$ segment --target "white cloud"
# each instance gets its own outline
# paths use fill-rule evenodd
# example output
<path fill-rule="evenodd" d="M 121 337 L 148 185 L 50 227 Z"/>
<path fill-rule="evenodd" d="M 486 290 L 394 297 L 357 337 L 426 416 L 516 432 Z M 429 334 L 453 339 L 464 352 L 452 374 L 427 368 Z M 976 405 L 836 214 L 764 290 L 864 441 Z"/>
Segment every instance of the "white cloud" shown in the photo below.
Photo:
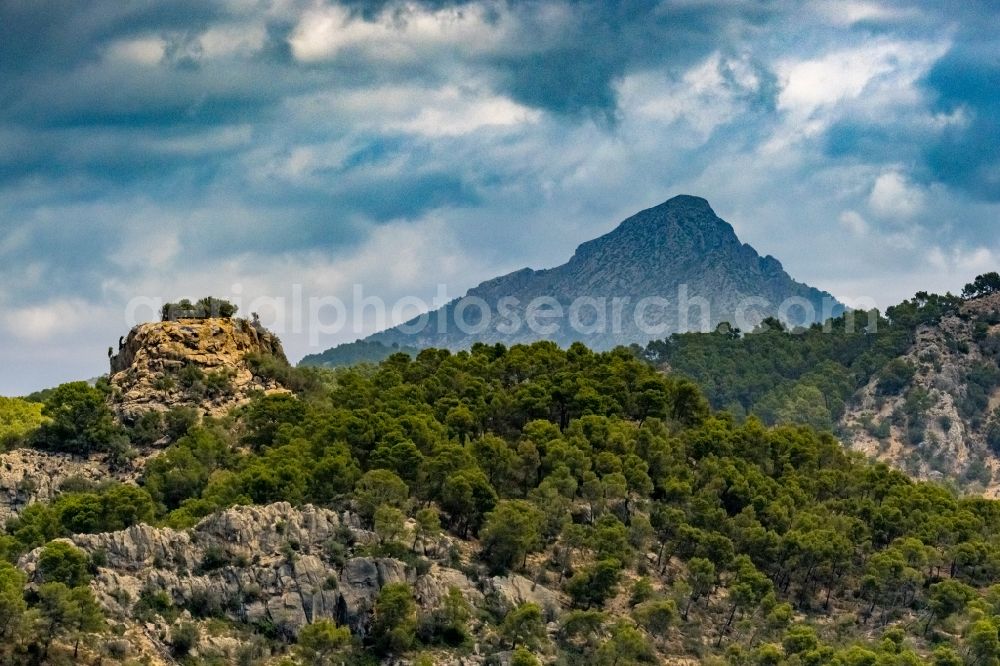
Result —
<path fill-rule="evenodd" d="M 155 66 L 162 62 L 167 46 L 166 41 L 161 37 L 150 36 L 113 42 L 105 49 L 105 57 L 111 61 L 122 62 L 146 66 Z"/>
<path fill-rule="evenodd" d="M 62 299 L 44 304 L 6 310 L 3 316 L 4 326 L 11 335 L 24 340 L 33 341 L 46 340 L 58 333 L 64 335 L 71 334 L 87 323 L 94 314 L 85 301 L 77 299 Z"/>
<path fill-rule="evenodd" d="M 168 268 L 181 252 L 181 244 L 177 233 L 164 229 L 157 229 L 153 230 L 133 224 L 129 228 L 118 249 L 109 255 L 109 259 L 124 268 L 134 270 L 138 269 L 157 270 Z"/>
<path fill-rule="evenodd" d="M 921 187 L 910 182 L 903 174 L 896 170 L 892 170 L 882 174 L 876 179 L 868 200 L 869 205 L 874 212 L 883 217 L 896 220 L 913 218 L 922 212 L 925 208 L 927 197 L 925 192 Z"/>
<path fill-rule="evenodd" d="M 860 214 L 853 210 L 846 210 L 839 216 L 838 220 L 842 227 L 852 234 L 853 236 L 862 237 L 867 235 L 869 230 L 868 223 Z"/>
<path fill-rule="evenodd" d="M 927 253 L 927 260 L 933 268 L 949 276 L 967 276 L 969 280 L 976 275 L 997 268 L 997 255 L 987 247 L 978 247 L 967 249 L 958 247 L 946 248 L 934 246 Z"/>
<path fill-rule="evenodd" d="M 879 21 L 898 20 L 917 14 L 916 10 L 888 7 L 881 3 L 850 0 L 837 0 L 832 2 L 828 0 L 815 0 L 809 4 L 809 11 L 814 12 L 822 16 L 833 25 L 848 27 L 864 21 Z"/>
<path fill-rule="evenodd" d="M 503 41 L 506 34 L 502 5 L 471 4 L 463 7 L 430 10 L 418 4 L 404 3 L 391 5 L 370 20 L 352 13 L 347 8 L 337 5 L 313 8 L 303 14 L 289 40 L 293 56 L 301 62 L 314 62 L 333 59 L 345 51 L 355 49 L 374 59 L 391 61 L 408 60 L 425 49 L 439 47 L 455 47 L 469 53 L 490 51 Z M 494 10 L 495 16 L 490 17 L 490 9 Z"/>
<path fill-rule="evenodd" d="M 4 232 L 0 237 L 0 256 L 12 254 L 25 247 L 29 241 L 31 236 L 30 229 L 25 225 Z"/>
<path fill-rule="evenodd" d="M 304 117 L 318 116 L 335 117 L 350 121 L 354 128 L 378 131 L 401 132 L 433 137 L 466 135 L 483 128 L 505 128 L 538 122 L 543 115 L 540 111 L 521 105 L 506 97 L 491 92 L 485 83 L 469 80 L 460 85 L 447 85 L 433 88 L 410 85 L 397 85 L 351 91 L 336 95 L 322 94 L 297 100 L 293 105 L 293 112 Z"/>
<path fill-rule="evenodd" d="M 764 154 L 779 154 L 801 139 L 819 136 L 837 120 L 848 115 L 883 122 L 887 113 L 900 115 L 900 109 L 923 109 L 926 99 L 919 82 L 950 46 L 950 40 L 945 38 L 935 41 L 905 41 L 880 39 L 847 48 L 839 48 L 810 59 L 786 58 L 776 61 L 775 68 L 781 87 L 777 108 L 785 114 L 784 121 L 771 139 L 760 148 Z M 949 122 L 944 118 L 933 122 Z"/>
<path fill-rule="evenodd" d="M 212 26 L 200 35 L 198 40 L 202 49 L 204 57 L 212 58 L 236 55 L 251 55 L 259 51 L 264 45 L 266 38 L 266 31 L 263 25 L 255 23 Z"/>
<path fill-rule="evenodd" d="M 465 135 L 485 127 L 495 128 L 512 127 L 537 122 L 541 116 L 541 112 L 524 106 L 504 97 L 492 95 L 471 95 L 456 86 L 448 86 L 433 93 L 415 116 L 410 119 L 387 124 L 389 128 L 432 137 Z"/>
<path fill-rule="evenodd" d="M 362 318 L 354 318 L 355 285 L 360 285 L 364 296 L 378 298 L 387 303 L 387 326 L 403 323 L 392 318 L 391 306 L 403 297 L 418 297 L 430 305 L 439 284 L 447 284 L 450 297 L 459 297 L 486 268 L 477 265 L 455 238 L 447 221 L 437 215 L 411 221 L 401 220 L 375 227 L 361 245 L 335 252 L 306 250 L 269 255 L 262 253 L 245 253 L 184 266 L 182 270 L 158 269 L 152 266 L 129 279 L 109 278 L 104 285 L 105 298 L 114 303 L 148 303 L 213 294 L 236 302 L 243 314 L 258 310 L 265 324 L 279 335 L 291 360 L 380 330 L 372 310 L 364 310 Z M 338 332 L 320 336 L 318 346 L 310 346 L 309 298 L 337 297 L 347 308 L 348 320 Z M 126 306 L 106 317 L 105 339 L 116 339 L 126 327 Z M 153 316 L 155 307 L 145 305 L 135 312 L 140 318 Z M 415 314 L 412 308 L 401 313 L 404 319 Z"/>
<path fill-rule="evenodd" d="M 717 127 L 735 118 L 743 109 L 742 98 L 757 91 L 761 84 L 760 78 L 746 59 L 726 58 L 717 52 L 687 70 L 677 81 L 661 71 L 647 71 L 626 75 L 616 86 L 620 110 L 627 122 L 646 122 L 660 125 L 682 123 L 691 134 L 679 137 L 686 144 L 697 145 L 706 141 Z"/>

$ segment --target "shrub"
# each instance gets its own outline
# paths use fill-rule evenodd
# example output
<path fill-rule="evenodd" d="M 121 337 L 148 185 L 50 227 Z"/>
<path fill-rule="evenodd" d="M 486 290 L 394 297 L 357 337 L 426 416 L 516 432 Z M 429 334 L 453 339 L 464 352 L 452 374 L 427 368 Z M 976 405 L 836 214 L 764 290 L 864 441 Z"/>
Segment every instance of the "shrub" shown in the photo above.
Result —
<path fill-rule="evenodd" d="M 174 605 L 170 596 L 164 590 L 155 590 L 146 588 L 142 591 L 138 600 L 133 607 L 132 613 L 136 620 L 143 621 L 150 621 L 157 615 L 161 615 L 167 622 L 171 622 L 177 617 L 178 612 Z"/>
<path fill-rule="evenodd" d="M 213 544 L 206 549 L 205 554 L 199 566 L 200 572 L 208 572 L 228 566 L 232 563 L 232 557 L 220 546 Z"/>
<path fill-rule="evenodd" d="M 225 606 L 224 599 L 217 593 L 207 589 L 198 589 L 193 592 L 190 599 L 185 605 L 187 609 L 193 616 L 198 618 L 221 617 L 223 614 Z"/>
<path fill-rule="evenodd" d="M 182 658 L 188 655 L 198 644 L 200 640 L 200 632 L 196 624 L 190 623 L 181 623 L 172 628 L 170 638 L 171 653 L 178 658 Z"/>
<path fill-rule="evenodd" d="M 915 373 L 915 369 L 913 365 L 901 359 L 893 359 L 884 368 L 878 381 L 877 388 L 878 393 L 882 395 L 897 395 L 912 380 Z"/>
<path fill-rule="evenodd" d="M 472 614 L 471 607 L 458 588 L 451 587 L 439 606 L 428 614 L 421 618 L 420 626 L 418 632 L 422 641 L 427 644 L 438 642 L 453 647 L 463 644 L 468 639 L 467 624 Z"/>
<path fill-rule="evenodd" d="M 664 635 L 677 618 L 678 612 L 676 604 L 672 599 L 664 600 L 648 601 L 640 604 L 633 610 L 633 616 L 638 623 L 652 635 Z"/>
<path fill-rule="evenodd" d="M 615 594 L 621 571 L 621 563 L 617 560 L 611 559 L 600 561 L 593 565 L 576 573 L 566 584 L 566 589 L 577 605 L 587 607 L 594 606 L 598 607 L 602 606 L 606 600 Z"/>
<path fill-rule="evenodd" d="M 20 444 L 43 423 L 44 419 L 42 415 L 43 404 L 15 398 L 0 397 L 0 450 L 11 448 Z"/>

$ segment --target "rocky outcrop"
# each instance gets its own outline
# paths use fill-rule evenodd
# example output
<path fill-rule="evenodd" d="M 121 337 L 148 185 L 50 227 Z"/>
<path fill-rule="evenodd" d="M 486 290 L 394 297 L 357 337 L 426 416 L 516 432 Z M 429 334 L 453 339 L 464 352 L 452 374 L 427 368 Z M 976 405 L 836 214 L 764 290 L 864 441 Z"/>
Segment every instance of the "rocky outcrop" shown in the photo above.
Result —
<path fill-rule="evenodd" d="M 67 454 L 46 452 L 30 449 L 17 449 L 0 454 L 0 529 L 11 518 L 32 502 L 51 500 L 67 480 L 78 479 L 88 482 L 104 481 L 111 477 L 111 471 L 101 458 L 93 457 L 84 459 Z"/>
<path fill-rule="evenodd" d="M 511 576 L 494 577 L 488 581 L 489 588 L 497 594 L 508 607 L 512 607 L 527 603 L 534 603 L 544 610 L 550 611 L 562 607 L 562 601 L 556 592 L 520 575 L 509 575 Z"/>
<path fill-rule="evenodd" d="M 210 318 L 206 319 L 184 319 L 137 325 L 124 340 L 118 353 L 111 358 L 111 383 L 113 390 L 113 406 L 121 421 L 132 422 L 148 411 L 165 411 L 174 406 L 191 406 L 208 415 L 221 415 L 233 407 L 245 403 L 254 392 L 286 392 L 284 388 L 272 380 L 255 375 L 246 358 L 249 353 L 272 356 L 284 362 L 285 356 L 278 338 L 264 329 L 241 319 Z"/>
<path fill-rule="evenodd" d="M 150 600 L 165 597 L 182 618 L 196 618 L 212 615 L 293 636 L 306 624 L 322 618 L 331 619 L 363 638 L 370 629 L 376 600 L 382 587 L 390 583 L 409 582 L 421 611 L 437 609 L 451 589 L 458 589 L 473 607 L 502 611 L 530 600 L 549 610 L 561 606 L 559 594 L 520 576 L 484 578 L 475 583 L 460 570 L 432 563 L 427 570 L 417 571 L 396 558 L 355 556 L 343 559 L 343 544 L 353 544 L 347 554 L 374 545 L 375 535 L 361 528 L 355 515 L 307 505 L 298 509 L 284 502 L 264 506 L 237 506 L 207 518 L 192 528 L 183 530 L 137 525 L 118 532 L 72 536 L 67 540 L 90 555 L 98 567 L 90 585 L 106 613 L 125 628 L 123 651 L 133 655 L 169 654 L 164 642 L 170 624 L 158 610 L 149 617 Z M 18 564 L 33 584 L 38 582 L 36 567 L 41 548 L 24 555 Z M 202 644 L 202 652 L 234 655 L 240 645 L 218 638 L 219 645 Z M 475 655 L 446 663 L 481 664 L 482 657 Z"/>
<path fill-rule="evenodd" d="M 938 322 L 916 328 L 912 346 L 899 358 L 913 369 L 913 377 L 899 390 L 887 396 L 878 390 L 881 374 L 877 374 L 857 394 L 839 424 L 850 446 L 873 458 L 885 461 L 918 478 L 934 480 L 950 479 L 967 489 L 991 497 L 1000 497 L 1000 459 L 987 446 L 986 431 L 1000 406 L 1000 388 L 993 387 L 985 400 L 985 407 L 975 413 L 968 413 L 976 403 L 968 400 L 972 375 L 999 371 L 1000 330 L 1000 294 L 968 301 L 954 314 L 946 315 Z"/>
<path fill-rule="evenodd" d="M 348 526 L 357 522 L 351 515 L 311 506 L 295 509 L 285 502 L 270 505 L 236 507 L 205 519 L 189 531 L 155 527 L 142 524 L 114 533 L 75 535 L 68 540 L 91 555 L 99 554 L 100 566 L 91 584 L 99 601 L 112 616 L 125 619 L 133 614 L 136 601 L 164 591 L 176 607 L 189 609 L 193 613 L 221 613 L 233 620 L 256 624 L 268 623 L 292 634 L 316 618 L 330 618 L 361 636 L 367 632 L 378 591 L 386 584 L 397 582 L 416 583 L 416 574 L 397 559 L 356 557 L 337 564 L 330 557 L 332 541 L 372 542 L 372 533 Z M 473 585 L 459 571 L 443 570 L 421 578 L 417 598 L 432 606 L 453 586 L 459 587 L 474 601 Z M 39 549 L 25 556 L 18 565 L 33 577 Z"/>

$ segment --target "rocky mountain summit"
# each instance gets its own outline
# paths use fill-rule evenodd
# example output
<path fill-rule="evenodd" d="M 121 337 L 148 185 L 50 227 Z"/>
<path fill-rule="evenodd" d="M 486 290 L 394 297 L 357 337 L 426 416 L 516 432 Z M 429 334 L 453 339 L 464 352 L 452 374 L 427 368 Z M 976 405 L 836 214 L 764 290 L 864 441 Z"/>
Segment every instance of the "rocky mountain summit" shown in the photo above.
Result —
<path fill-rule="evenodd" d="M 171 407 L 182 406 L 194 407 L 203 414 L 220 415 L 237 405 L 245 403 L 253 392 L 287 392 L 274 381 L 255 375 L 247 359 L 247 355 L 273 356 L 284 362 L 285 357 L 280 341 L 274 334 L 246 320 L 216 317 L 182 319 L 137 325 L 121 342 L 118 353 L 112 356 L 110 382 L 114 392 L 114 408 L 121 421 L 132 422 L 148 411 L 165 411 Z"/>
<path fill-rule="evenodd" d="M 740 241 L 731 225 L 717 216 L 705 198 L 681 195 L 630 217 L 609 233 L 579 246 L 568 263 L 548 270 L 524 269 L 484 282 L 460 299 L 429 315 L 426 325 L 416 332 L 419 320 L 370 336 L 367 340 L 398 346 L 466 348 L 475 342 L 524 343 L 547 338 L 564 345 L 580 340 L 595 349 L 608 349 L 617 345 L 640 344 L 680 331 L 712 329 L 723 321 L 750 328 L 765 317 L 774 316 L 807 325 L 841 313 L 843 308 L 830 294 L 793 280 L 773 256 L 760 256 L 754 248 Z M 561 308 L 562 316 L 543 315 L 540 326 L 528 326 L 534 299 L 549 312 Z M 490 312 L 484 316 L 478 304 L 485 302 Z"/>

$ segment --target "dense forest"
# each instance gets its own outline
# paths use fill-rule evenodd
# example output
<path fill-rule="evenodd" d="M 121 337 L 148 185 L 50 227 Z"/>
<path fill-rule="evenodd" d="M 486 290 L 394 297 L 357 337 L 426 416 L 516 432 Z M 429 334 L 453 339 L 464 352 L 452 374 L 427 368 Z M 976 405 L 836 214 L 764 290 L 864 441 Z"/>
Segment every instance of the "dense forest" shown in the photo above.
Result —
<path fill-rule="evenodd" d="M 120 465 L 153 441 L 166 448 L 147 461 L 137 484 L 71 482 L 52 502 L 32 504 L 7 525 L 0 547 L 0 645 L 6 663 L 40 663 L 69 657 L 80 641 L 112 631 L 121 618 L 105 618 L 86 583 L 103 564 L 57 538 L 70 534 L 118 530 L 140 522 L 184 528 L 229 505 L 286 502 L 350 509 L 378 539 L 363 545 L 346 535 L 329 543 L 322 556 L 334 573 L 351 554 L 398 558 L 419 577 L 433 563 L 476 577 L 516 572 L 564 596 L 557 607 L 473 608 L 456 593 L 438 609 L 418 612 L 408 583 L 386 585 L 377 596 L 372 624 L 362 637 L 321 619 L 294 636 L 271 627 L 244 625 L 223 600 L 202 599 L 196 607 L 177 608 L 170 596 L 151 589 L 132 605 L 133 618 L 158 616 L 175 621 L 169 642 L 176 660 L 201 663 L 187 655 L 205 621 L 230 625 L 268 644 L 267 658 L 248 653 L 242 663 L 340 664 L 404 658 L 415 664 L 441 663 L 442 655 L 503 654 L 510 664 L 644 664 L 677 656 L 728 664 L 1000 664 L 1000 503 L 954 494 L 847 453 L 832 435 L 804 426 L 767 427 L 754 417 L 739 421 L 726 411 L 714 411 L 693 382 L 658 372 L 626 349 L 605 353 L 542 342 L 527 346 L 476 346 L 464 353 L 433 350 L 394 355 L 380 364 L 340 370 L 299 369 L 257 358 L 257 367 L 296 387 L 296 395 L 260 395 L 224 418 L 199 420 L 188 408 L 153 415 L 125 428 L 114 420 L 105 400 L 106 385 L 67 384 L 44 394 L 39 428 L 14 435 L 37 449 L 78 453 L 110 451 Z M 821 391 L 836 396 L 837 381 L 855 384 L 905 341 L 904 317 L 927 318 L 948 303 L 934 299 L 902 306 L 875 336 L 786 337 L 788 351 L 769 354 L 772 365 L 750 371 L 728 370 L 733 389 L 726 394 L 721 370 L 713 402 L 752 410 L 768 393 L 766 382 L 798 363 L 799 379 L 815 376 L 813 345 L 833 345 L 821 353 L 840 359 L 843 372 Z M 38 547 L 36 582 L 29 586 L 15 562 Z M 679 368 L 701 357 L 690 344 L 681 354 L 669 348 L 662 359 Z M 704 345 L 733 345 L 731 335 L 704 336 Z M 203 568 L 239 567 L 218 553 Z M 8 401 L 0 409 L 32 413 L 22 401 Z M 429 538 L 444 538 L 447 548 L 425 549 Z M 775 337 L 767 333 L 751 337 L 762 345 Z"/>

